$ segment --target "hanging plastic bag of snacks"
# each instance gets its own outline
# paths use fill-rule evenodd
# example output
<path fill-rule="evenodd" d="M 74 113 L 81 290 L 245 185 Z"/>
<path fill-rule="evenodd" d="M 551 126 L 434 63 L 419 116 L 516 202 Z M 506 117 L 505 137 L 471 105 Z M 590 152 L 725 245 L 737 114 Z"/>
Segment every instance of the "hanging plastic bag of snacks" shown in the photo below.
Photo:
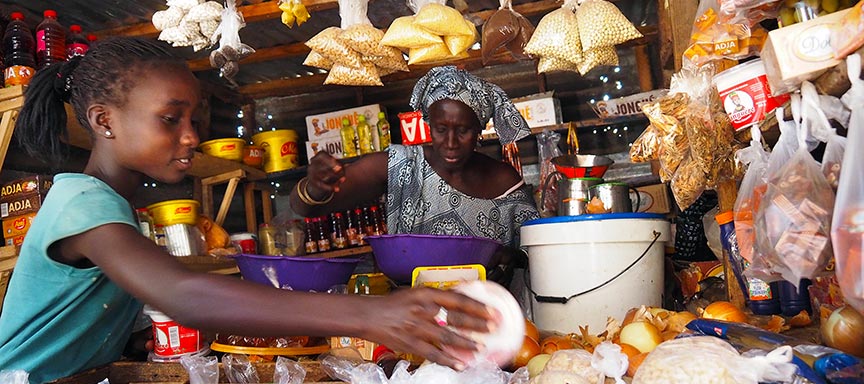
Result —
<path fill-rule="evenodd" d="M 629 151 L 630 158 L 632 162 L 646 162 L 659 159 L 659 152 L 661 144 L 661 140 L 662 134 L 661 130 L 652 124 L 649 124 L 643 132 L 633 143 Z"/>
<path fill-rule="evenodd" d="M 741 182 L 733 212 L 736 236 L 740 253 L 748 262 L 752 262 L 755 245 L 754 217 L 767 187 L 765 176 L 768 163 L 769 153 L 764 149 L 761 139 L 761 131 L 757 125 L 752 125 L 751 130 L 752 139 L 749 147 L 739 150 L 735 156 L 737 161 L 747 165 L 747 170 Z M 779 111 L 782 115 L 782 107 Z"/>
<path fill-rule="evenodd" d="M 323 84 L 333 84 L 357 86 L 383 86 L 378 71 L 373 64 L 362 63 L 359 67 L 351 67 L 341 63 L 335 63 L 329 72 Z"/>
<path fill-rule="evenodd" d="M 281 22 L 291 29 L 296 21 L 296 26 L 299 26 L 306 22 L 311 16 L 303 3 L 299 0 L 279 0 L 279 8 L 282 12 L 281 17 Z"/>
<path fill-rule="evenodd" d="M 361 57 L 359 53 L 351 49 L 341 42 L 337 37 L 342 33 L 342 29 L 338 27 L 328 27 L 309 39 L 305 44 L 310 48 L 335 63 L 343 64 L 350 67 L 361 67 Z"/>
<path fill-rule="evenodd" d="M 499 9 L 492 14 L 483 25 L 482 32 L 482 37 L 481 52 L 484 65 L 488 63 L 493 55 L 501 48 L 505 46 L 519 35 L 520 25 L 517 17 L 517 13 L 512 10 L 512 4 L 510 0 L 502 0 Z"/>
<path fill-rule="evenodd" d="M 547 73 L 565 71 L 574 72 L 578 72 L 579 68 L 578 64 L 551 56 L 540 56 L 537 68 L 538 73 Z"/>
<path fill-rule="evenodd" d="M 397 57 L 401 57 L 401 54 L 394 48 L 380 45 L 381 40 L 384 36 L 384 32 L 374 27 L 369 20 L 367 16 L 368 4 L 368 0 L 339 0 L 339 7 L 342 31 L 336 38 L 349 48 L 364 56 Z"/>
<path fill-rule="evenodd" d="M 578 63 L 579 72 L 584 76 L 592 69 L 599 66 L 615 66 L 619 64 L 618 55 L 614 46 L 609 46 L 607 47 L 601 47 L 590 49 L 583 51 L 583 57 L 582 61 Z"/>
<path fill-rule="evenodd" d="M 333 65 L 333 61 L 326 58 L 318 53 L 314 51 L 310 51 L 303 63 L 303 65 L 308 66 L 329 70 Z"/>
<path fill-rule="evenodd" d="M 213 36 L 219 36 L 219 48 L 211 52 L 210 59 L 211 66 L 215 68 L 220 68 L 220 76 L 230 79 L 239 71 L 239 61 L 255 52 L 253 48 L 240 42 L 239 31 L 245 24 L 242 14 L 238 12 L 234 3 L 229 1 L 226 6 L 222 11 L 221 20 L 220 24 Z"/>
<path fill-rule="evenodd" d="M 416 48 L 409 49 L 408 65 L 423 64 L 431 64 L 438 63 L 449 60 L 456 60 L 468 57 L 468 53 L 464 52 L 460 55 L 455 56 L 451 55 L 450 51 L 446 45 L 442 43 Z"/>
<path fill-rule="evenodd" d="M 471 21 L 465 19 L 466 25 L 470 28 L 473 33 L 470 35 L 456 35 L 444 36 L 444 41 L 452 55 L 455 56 L 464 53 L 477 42 L 478 34 L 476 27 Z"/>
<path fill-rule="evenodd" d="M 835 212 L 832 223 L 831 235 L 836 263 L 836 276 L 844 298 L 848 304 L 864 314 L 864 252 L 864 202 L 864 156 L 859 148 L 864 148 L 864 92 L 857 92 L 854 82 L 853 87 L 843 98 L 844 102 L 852 111 L 849 127 L 848 141 L 851 146 L 859 150 L 845 152 L 843 160 L 844 168 L 841 174 L 836 197 Z M 860 73 L 861 60 L 859 55 L 855 54 L 846 58 L 850 76 Z"/>
<path fill-rule="evenodd" d="M 408 4 L 416 13 L 413 24 L 439 36 L 460 35 L 471 35 L 474 33 L 465 25 L 463 16 L 456 9 L 446 6 L 443 1 L 437 0 L 409 0 Z"/>
<path fill-rule="evenodd" d="M 442 37 L 417 26 L 414 23 L 415 16 L 404 16 L 395 19 L 382 37 L 381 44 L 402 49 L 406 49 L 417 48 L 429 45 L 443 42 Z"/>
<path fill-rule="evenodd" d="M 699 161 L 697 161 L 691 156 L 692 154 L 688 151 L 677 168 L 674 175 L 671 180 L 670 187 L 677 204 L 682 211 L 686 209 L 696 201 L 704 191 L 707 180 L 706 175 Z"/>
<path fill-rule="evenodd" d="M 408 65 L 402 55 L 399 51 L 399 55 L 395 57 L 391 55 L 385 56 L 364 56 L 361 60 L 365 63 L 370 63 L 374 64 L 378 67 L 385 69 L 397 71 L 409 71 Z"/>
<path fill-rule="evenodd" d="M 767 37 L 767 32 L 757 23 L 751 24 L 751 20 L 742 20 L 736 21 L 724 16 L 719 10 L 718 0 L 701 0 L 691 34 L 691 44 L 684 53 L 685 58 L 700 66 L 713 60 L 722 59 L 731 59 L 736 60 L 758 55 Z"/>
<path fill-rule="evenodd" d="M 506 47 L 513 57 L 518 60 L 529 59 L 531 56 L 524 52 L 525 47 L 533 35 L 535 28 L 533 24 L 525 17 L 520 14 L 516 13 L 518 24 L 519 22 L 519 32 L 517 36 L 506 45 Z"/>
<path fill-rule="evenodd" d="M 583 0 L 576 12 L 579 28 L 579 32 L 583 50 L 588 51 L 596 48 L 612 46 L 631 40 L 644 37 L 613 3 L 603 0 Z"/>
<path fill-rule="evenodd" d="M 575 64 L 582 61 L 582 47 L 579 35 L 578 22 L 573 10 L 576 0 L 567 0 L 561 8 L 553 11 L 543 17 L 540 21 L 531 38 L 524 48 L 525 53 L 539 57 L 552 57 L 568 61 Z"/>

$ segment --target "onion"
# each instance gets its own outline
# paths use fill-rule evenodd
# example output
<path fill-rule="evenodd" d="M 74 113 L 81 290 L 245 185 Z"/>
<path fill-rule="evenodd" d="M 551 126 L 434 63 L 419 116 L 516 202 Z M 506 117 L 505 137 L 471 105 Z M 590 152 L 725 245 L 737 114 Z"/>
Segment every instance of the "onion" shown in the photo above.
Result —
<path fill-rule="evenodd" d="M 546 338 L 542 340 L 540 344 L 541 348 L 541 352 L 545 354 L 551 354 L 559 350 L 574 349 L 575 345 L 568 337 L 564 336 L 557 335 L 553 335 Z"/>
<path fill-rule="evenodd" d="M 864 317 L 853 308 L 849 306 L 845 306 L 835 310 L 821 326 L 822 341 L 828 346 L 859 357 L 864 357 Z"/>
<path fill-rule="evenodd" d="M 663 341 L 660 331 L 651 323 L 643 321 L 635 321 L 622 328 L 619 336 L 621 344 L 627 344 L 631 345 L 637 349 L 642 353 L 649 353 L 658 345 Z"/>
<path fill-rule="evenodd" d="M 717 301 L 707 306 L 701 316 L 703 318 L 734 322 L 743 323 L 747 321 L 747 316 L 742 310 L 730 302 L 726 301 Z"/>
<path fill-rule="evenodd" d="M 533 378 L 541 373 L 550 359 L 551 359 L 551 354 L 541 354 L 543 353 L 537 355 L 530 360 L 529 361 L 526 366 L 528 370 L 530 378 Z"/>
<path fill-rule="evenodd" d="M 540 354 L 540 347 L 537 341 L 526 335 L 524 338 L 522 346 L 518 352 L 513 363 L 513 368 L 519 368 L 527 365 L 530 360 L 537 355 Z"/>
<path fill-rule="evenodd" d="M 531 321 L 526 318 L 525 321 L 525 335 L 531 338 L 536 342 L 539 343 L 540 339 L 540 336 L 539 331 L 535 324 Z"/>

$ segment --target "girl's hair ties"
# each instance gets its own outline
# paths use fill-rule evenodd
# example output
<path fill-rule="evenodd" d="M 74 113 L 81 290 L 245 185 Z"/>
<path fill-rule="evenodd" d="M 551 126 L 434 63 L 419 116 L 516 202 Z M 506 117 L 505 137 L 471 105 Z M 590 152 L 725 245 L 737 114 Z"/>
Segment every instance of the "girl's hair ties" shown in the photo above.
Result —
<path fill-rule="evenodd" d="M 73 73 L 80 63 L 81 59 L 81 56 L 75 56 L 66 62 L 59 64 L 61 67 L 58 72 L 53 84 L 54 89 L 64 102 L 69 102 L 73 83 Z"/>

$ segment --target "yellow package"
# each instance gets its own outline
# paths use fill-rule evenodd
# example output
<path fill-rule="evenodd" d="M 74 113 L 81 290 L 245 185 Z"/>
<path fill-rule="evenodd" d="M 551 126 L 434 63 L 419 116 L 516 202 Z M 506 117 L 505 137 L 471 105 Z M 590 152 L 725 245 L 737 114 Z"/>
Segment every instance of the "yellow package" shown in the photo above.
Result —
<path fill-rule="evenodd" d="M 464 23 L 469 27 L 472 32 L 472 35 L 456 35 L 444 36 L 444 41 L 452 55 L 457 55 L 466 51 L 477 42 L 478 37 L 478 33 L 475 25 L 468 20 L 464 20 Z"/>
<path fill-rule="evenodd" d="M 405 16 L 397 18 L 393 21 L 381 40 L 380 44 L 393 47 L 404 49 L 418 48 L 432 44 L 444 43 L 441 37 L 419 27 L 414 25 L 414 16 Z"/>
<path fill-rule="evenodd" d="M 602 0 L 585 0 L 576 11 L 579 28 L 579 33 L 584 51 L 588 51 L 598 47 L 617 45 L 643 36 L 613 3 Z"/>
<path fill-rule="evenodd" d="M 433 3 L 429 3 L 421 8 L 414 17 L 414 25 L 422 28 L 432 33 L 440 36 L 461 35 L 472 35 L 475 33 L 467 26 L 461 13 L 455 9 L 441 4 Z"/>
<path fill-rule="evenodd" d="M 304 61 L 302 65 L 308 66 L 315 67 L 323 69 L 328 70 L 332 67 L 334 63 L 330 60 L 324 57 L 315 51 L 311 51 Z"/>
<path fill-rule="evenodd" d="M 450 59 L 454 57 L 446 45 L 442 41 L 442 43 L 430 45 L 419 48 L 413 48 L 409 50 L 409 56 L 408 63 L 409 65 L 420 64 L 425 64 L 441 62 Z"/>
<path fill-rule="evenodd" d="M 348 47 L 337 39 L 342 30 L 337 27 L 330 27 L 323 30 L 311 38 L 306 43 L 307 46 L 335 63 L 339 63 L 351 67 L 361 67 L 361 55 Z"/>
<path fill-rule="evenodd" d="M 377 68 L 372 64 L 364 63 L 357 67 L 350 67 L 340 63 L 335 63 L 331 69 L 323 84 L 333 84 L 355 86 L 383 86 Z"/>
<path fill-rule="evenodd" d="M 544 57 L 540 57 L 537 68 L 537 73 L 545 73 L 565 71 L 578 72 L 578 64 L 565 60 L 550 56 L 546 56 Z"/>
<path fill-rule="evenodd" d="M 579 35 L 578 22 L 575 14 L 567 8 L 561 8 L 551 12 L 542 18 L 529 41 L 524 48 L 524 52 L 532 56 L 547 57 L 553 57 L 573 63 L 582 62 L 582 47 Z"/>
<path fill-rule="evenodd" d="M 617 53 L 614 46 L 610 46 L 608 47 L 601 47 L 589 50 L 583 51 L 583 60 L 578 65 L 580 74 L 584 75 L 592 69 L 598 66 L 608 65 L 613 66 L 619 64 Z"/>
<path fill-rule="evenodd" d="M 383 56 L 391 53 L 386 49 L 393 49 L 392 47 L 380 46 L 380 42 L 385 33 L 370 24 L 363 24 L 358 24 L 348 27 L 338 35 L 338 39 L 344 44 L 364 56 Z"/>
<path fill-rule="evenodd" d="M 393 69 L 377 66 L 375 66 L 376 69 L 379 77 L 383 77 L 397 72 L 400 70 Z"/>

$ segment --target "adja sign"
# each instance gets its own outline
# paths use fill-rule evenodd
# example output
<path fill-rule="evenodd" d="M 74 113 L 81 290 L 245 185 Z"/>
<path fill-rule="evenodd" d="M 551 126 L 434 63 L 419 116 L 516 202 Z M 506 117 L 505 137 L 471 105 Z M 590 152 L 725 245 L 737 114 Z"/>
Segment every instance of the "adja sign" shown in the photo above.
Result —
<path fill-rule="evenodd" d="M 422 112 L 418 111 L 402 113 L 398 114 L 400 122 L 400 127 L 402 138 L 402 143 L 405 145 L 417 145 L 431 142 L 430 129 L 422 117 Z"/>

